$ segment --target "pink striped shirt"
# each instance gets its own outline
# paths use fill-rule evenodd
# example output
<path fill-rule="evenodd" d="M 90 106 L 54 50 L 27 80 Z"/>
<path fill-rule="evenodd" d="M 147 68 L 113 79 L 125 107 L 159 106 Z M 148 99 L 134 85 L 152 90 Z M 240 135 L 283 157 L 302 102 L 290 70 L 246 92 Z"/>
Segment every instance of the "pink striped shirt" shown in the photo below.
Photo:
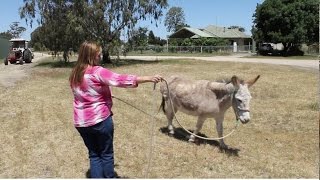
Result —
<path fill-rule="evenodd" d="M 94 125 L 104 120 L 111 115 L 112 101 L 111 94 L 111 90 L 110 86 L 123 87 L 125 88 L 130 87 L 137 87 L 137 76 L 133 75 L 122 74 L 118 74 L 111 71 L 100 66 L 88 66 L 85 72 L 83 80 L 81 86 L 71 87 L 74 95 L 74 103 L 73 101 L 74 109 L 74 123 L 75 127 L 86 127 Z"/>

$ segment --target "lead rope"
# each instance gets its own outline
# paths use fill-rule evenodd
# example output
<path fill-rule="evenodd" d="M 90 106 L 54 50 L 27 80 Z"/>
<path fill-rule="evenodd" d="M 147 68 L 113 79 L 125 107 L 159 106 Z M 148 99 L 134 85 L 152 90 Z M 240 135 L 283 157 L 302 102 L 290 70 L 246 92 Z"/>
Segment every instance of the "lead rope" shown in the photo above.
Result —
<path fill-rule="evenodd" d="M 152 156 L 153 152 L 155 137 L 154 131 L 155 127 L 156 117 L 157 111 L 154 116 L 149 120 L 151 120 L 150 125 L 151 123 L 150 128 L 150 139 L 149 143 L 150 143 L 148 155 L 147 169 L 145 175 L 145 179 L 149 179 L 149 176 L 151 165 Z M 153 97 L 153 106 L 151 107 L 155 107 L 156 106 L 155 102 L 156 104 L 155 91 L 156 87 L 156 83 L 154 83 L 153 92 L 154 96 Z"/>

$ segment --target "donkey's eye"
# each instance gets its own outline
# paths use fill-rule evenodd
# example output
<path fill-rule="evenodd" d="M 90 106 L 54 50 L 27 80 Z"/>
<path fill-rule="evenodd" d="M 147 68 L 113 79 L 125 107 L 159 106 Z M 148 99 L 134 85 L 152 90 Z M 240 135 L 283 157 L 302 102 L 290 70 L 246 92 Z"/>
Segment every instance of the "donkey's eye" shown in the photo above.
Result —
<path fill-rule="evenodd" d="M 237 99 L 238 102 L 241 103 L 242 103 L 242 100 L 241 99 Z"/>

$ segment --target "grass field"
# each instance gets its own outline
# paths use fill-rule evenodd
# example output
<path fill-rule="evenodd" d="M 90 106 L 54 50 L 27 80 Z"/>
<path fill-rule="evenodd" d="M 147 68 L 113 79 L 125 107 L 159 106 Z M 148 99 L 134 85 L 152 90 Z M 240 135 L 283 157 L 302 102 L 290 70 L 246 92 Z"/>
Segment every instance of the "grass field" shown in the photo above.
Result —
<path fill-rule="evenodd" d="M 257 55 L 253 55 L 251 56 L 245 56 L 242 58 L 255 58 L 268 59 L 273 58 L 271 59 L 276 59 L 291 60 L 289 59 L 294 60 L 319 60 L 319 57 L 316 55 L 312 55 L 296 56 L 286 56 L 288 57 L 280 56 L 267 56 Z"/>
<path fill-rule="evenodd" d="M 118 67 L 108 67 L 114 71 L 120 73 L 131 73 L 141 75 L 149 75 L 157 73 L 167 77 L 174 74 L 182 75 L 194 79 L 204 79 L 213 80 L 231 76 L 235 74 L 244 79 L 253 78 L 260 73 L 261 77 L 251 89 L 252 98 L 251 105 L 251 112 L 252 120 L 247 124 L 240 126 L 235 133 L 225 139 L 226 144 L 232 149 L 220 152 L 217 141 L 206 141 L 199 144 L 190 144 L 179 126 L 174 122 L 179 134 L 173 138 L 166 134 L 166 117 L 161 113 L 157 114 L 161 99 L 158 85 L 155 92 L 152 84 L 141 84 L 137 89 L 129 89 L 113 88 L 113 94 L 118 97 L 150 114 L 156 114 L 154 129 L 151 128 L 153 118 L 116 99 L 113 106 L 115 129 L 115 136 L 114 140 L 116 171 L 122 178 L 280 178 L 319 178 L 319 123 L 318 84 L 318 74 L 313 71 L 303 70 L 285 66 L 237 63 L 214 62 L 187 60 L 167 60 L 154 62 L 134 61 L 120 62 Z M 85 178 L 89 166 L 88 162 L 87 151 L 80 136 L 73 126 L 72 96 L 68 83 L 68 76 L 72 68 L 60 67 L 57 63 L 47 62 L 34 68 L 32 74 L 12 88 L 0 87 L 0 117 L 1 123 L 0 130 L 1 134 L 0 143 L 0 178 Z M 208 119 L 205 123 L 201 133 L 209 137 L 216 137 L 215 123 L 213 119 Z M 178 112 L 177 116 L 188 129 L 193 130 L 195 126 L 195 118 Z M 230 132 L 235 124 L 234 115 L 231 109 L 226 114 L 224 126 L 225 133 Z M 150 168 L 147 173 L 148 155 L 151 146 L 151 132 L 155 133 Z"/>

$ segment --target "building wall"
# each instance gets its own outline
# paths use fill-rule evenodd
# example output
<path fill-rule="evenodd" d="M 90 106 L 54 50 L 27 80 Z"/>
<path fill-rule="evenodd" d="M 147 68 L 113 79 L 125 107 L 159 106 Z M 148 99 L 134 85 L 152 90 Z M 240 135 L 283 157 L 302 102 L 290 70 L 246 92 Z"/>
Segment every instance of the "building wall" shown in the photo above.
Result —
<path fill-rule="evenodd" d="M 9 52 L 10 44 L 9 40 L 2 38 L 0 38 L 0 59 L 4 59 L 6 56 L 7 58 L 7 56 Z"/>

